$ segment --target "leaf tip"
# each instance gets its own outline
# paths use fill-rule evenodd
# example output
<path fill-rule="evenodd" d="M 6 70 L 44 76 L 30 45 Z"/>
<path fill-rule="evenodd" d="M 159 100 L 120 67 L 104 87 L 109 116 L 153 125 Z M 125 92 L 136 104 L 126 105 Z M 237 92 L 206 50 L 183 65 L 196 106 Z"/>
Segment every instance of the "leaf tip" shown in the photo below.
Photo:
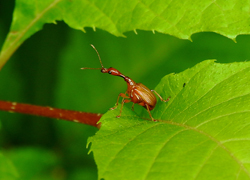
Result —
<path fill-rule="evenodd" d="M 86 148 L 87 150 L 89 148 L 88 154 L 89 154 L 93 151 L 92 150 L 90 146 L 92 139 L 92 137 L 91 137 L 87 139 Z"/>
<path fill-rule="evenodd" d="M 137 29 L 134 29 L 134 33 L 137 35 L 138 35 L 137 31 L 135 30 Z"/>
<path fill-rule="evenodd" d="M 235 36 L 234 38 L 231 39 L 235 42 L 233 43 L 237 43 L 236 38 Z"/>
<path fill-rule="evenodd" d="M 194 42 L 193 41 L 191 37 L 190 35 L 188 38 L 188 39 L 190 42 Z"/>
<path fill-rule="evenodd" d="M 85 33 L 86 33 L 86 30 L 83 28 L 80 30 Z"/>

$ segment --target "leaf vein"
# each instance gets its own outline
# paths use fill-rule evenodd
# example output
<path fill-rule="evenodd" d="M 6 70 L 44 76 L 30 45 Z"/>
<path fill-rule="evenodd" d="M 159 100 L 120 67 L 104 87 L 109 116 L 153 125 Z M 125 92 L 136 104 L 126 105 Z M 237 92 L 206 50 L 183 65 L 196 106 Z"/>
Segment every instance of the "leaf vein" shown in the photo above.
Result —
<path fill-rule="evenodd" d="M 110 20 L 110 22 L 116 30 L 118 33 L 118 31 L 117 27 L 115 23 L 111 18 L 112 17 L 110 17 L 106 14 L 105 14 L 103 10 L 99 8 L 96 4 L 89 0 L 86 0 L 90 3 L 88 4 L 92 4 L 102 15 Z"/>
<path fill-rule="evenodd" d="M 245 110 L 247 111 L 242 111 L 230 113 L 219 116 L 216 117 L 205 121 L 196 126 L 195 128 L 198 128 L 203 125 L 209 122 L 213 121 L 222 117 L 224 117 L 236 114 L 241 113 L 250 112 L 250 110 Z"/>
<path fill-rule="evenodd" d="M 230 142 L 239 141 L 250 141 L 250 138 L 230 138 L 232 139 L 228 139 L 220 142 L 222 143 L 222 144 Z"/>
<path fill-rule="evenodd" d="M 159 148 L 158 152 L 152 160 L 153 161 L 149 164 L 151 164 L 145 174 L 145 177 L 142 179 L 147 179 L 148 174 L 149 176 L 150 171 L 152 168 L 155 162 L 155 161 L 159 155 L 161 151 L 171 139 L 180 133 L 187 130 L 188 129 L 180 129 L 182 130 L 178 131 L 171 136 L 167 139 L 166 140 L 162 145 L 160 149 Z"/>
<path fill-rule="evenodd" d="M 173 103 L 176 98 L 180 93 L 183 89 L 183 87 L 176 95 L 176 97 L 175 95 L 172 101 L 171 100 L 168 106 L 164 109 L 162 115 L 161 116 L 161 120 L 163 115 L 164 115 L 167 108 L 168 107 Z M 208 66 L 211 65 L 210 63 L 208 64 L 207 65 L 203 67 L 191 77 L 190 78 L 187 82 L 186 85 L 189 81 L 190 83 L 190 79 L 191 81 L 194 77 L 195 76 L 201 71 Z M 187 109 L 188 107 L 187 108 L 183 110 L 183 111 L 178 113 L 177 115 L 172 118 L 169 119 L 173 119 Z"/>
<path fill-rule="evenodd" d="M 242 162 L 236 158 L 232 152 L 218 140 L 214 137 L 210 135 L 205 132 L 198 129 L 196 129 L 196 127 L 189 126 L 184 124 L 178 123 L 171 121 L 161 121 L 163 122 L 174 125 L 184 127 L 191 130 L 195 131 L 201 134 L 206 136 L 213 141 L 219 146 L 227 152 L 231 157 L 240 167 L 246 174 L 250 179 L 250 174 L 244 166 Z"/>
<path fill-rule="evenodd" d="M 22 29 L 24 30 L 20 32 L 16 39 L 12 41 L 12 43 L 8 46 L 10 47 L 17 43 L 23 36 L 37 21 L 48 11 L 61 1 L 63 0 L 56 0 L 52 3 L 46 8 L 38 14 L 37 15 L 26 27 L 27 28 Z M 8 50 L 9 49 L 5 50 L 8 51 Z M 18 44 L 17 47 L 19 46 Z"/>
<path fill-rule="evenodd" d="M 249 67 L 245 68 L 244 68 L 239 71 L 235 72 L 237 73 L 232 74 L 226 78 L 221 81 L 217 83 L 206 92 L 199 98 L 190 105 L 186 107 L 183 111 L 179 113 L 174 117 L 173 118 L 173 119 L 184 112 L 189 108 L 199 101 L 201 99 L 211 91 L 217 86 L 225 81 L 229 79 L 233 76 L 243 71 L 244 70 L 248 69 Z"/>
<path fill-rule="evenodd" d="M 227 100 L 213 106 L 211 106 L 201 111 L 200 111 L 196 114 L 187 120 L 183 122 L 185 124 L 192 119 L 200 114 L 209 110 L 210 110 L 210 109 L 223 104 L 224 103 L 226 103 L 230 101 L 231 100 L 237 99 L 237 98 L 246 96 L 250 94 L 250 93 L 249 93 L 239 96 L 228 99 Z M 203 122 L 203 123 L 207 123 L 205 122 L 207 121 Z M 236 111 L 235 113 L 237 113 Z"/>
<path fill-rule="evenodd" d="M 202 164 L 201 164 L 199 169 L 194 178 L 193 177 L 194 180 L 198 178 L 198 176 L 201 172 L 205 165 L 211 157 L 216 149 L 218 148 L 218 145 L 214 147 L 208 156 L 205 156 L 205 158 Z"/>
<path fill-rule="evenodd" d="M 238 96 L 231 98 L 227 99 L 226 101 L 220 102 L 220 103 L 213 106 L 211 106 L 203 110 L 198 112 L 198 113 L 191 117 L 187 120 L 184 122 L 184 124 L 191 120 L 192 119 L 200 114 L 209 110 L 210 110 L 210 109 L 223 104 L 224 103 L 226 103 L 230 101 L 231 100 L 238 99 L 236 98 L 243 97 L 249 95 L 250 95 L 250 93 L 245 94 L 240 96 Z"/>
<path fill-rule="evenodd" d="M 107 165 L 105 170 L 103 171 L 104 173 L 108 171 L 107 170 L 108 166 L 112 163 L 121 151 L 124 150 L 125 146 L 126 146 L 134 140 L 140 135 L 145 132 L 149 129 L 154 127 L 158 125 L 159 125 L 159 123 L 155 123 L 154 125 L 149 127 L 146 129 L 145 129 L 132 138 L 123 145 L 119 151 L 115 154 L 114 155 L 110 160 L 111 161 L 107 162 Z"/>

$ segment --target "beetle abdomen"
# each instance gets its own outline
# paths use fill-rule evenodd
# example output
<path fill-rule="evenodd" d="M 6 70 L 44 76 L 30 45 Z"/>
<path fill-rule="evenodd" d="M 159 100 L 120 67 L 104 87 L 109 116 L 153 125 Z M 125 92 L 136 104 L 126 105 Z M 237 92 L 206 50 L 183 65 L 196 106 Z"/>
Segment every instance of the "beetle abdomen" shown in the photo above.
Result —
<path fill-rule="evenodd" d="M 146 108 L 146 104 L 150 105 L 149 106 L 149 110 L 152 110 L 155 106 L 157 101 L 155 96 L 151 90 L 141 83 L 137 83 L 134 89 L 132 90 L 134 90 L 134 94 L 139 97 L 140 97 L 140 99 L 138 103 L 140 105 Z"/>

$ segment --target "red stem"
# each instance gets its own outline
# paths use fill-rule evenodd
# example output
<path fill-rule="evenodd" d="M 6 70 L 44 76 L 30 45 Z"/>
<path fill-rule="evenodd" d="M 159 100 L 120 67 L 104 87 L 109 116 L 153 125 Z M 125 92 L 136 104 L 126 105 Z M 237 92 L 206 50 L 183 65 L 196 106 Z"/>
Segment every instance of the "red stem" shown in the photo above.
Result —
<path fill-rule="evenodd" d="M 49 107 L 46 107 L 34 105 L 20 103 L 5 101 L 1 101 L 0 99 L 0 110 L 5 111 L 33 115 L 46 117 L 71 121 L 85 124 L 100 128 L 100 122 L 98 125 L 97 123 L 101 117 L 103 115 L 101 114 L 89 113 L 77 111 L 67 110 Z"/>

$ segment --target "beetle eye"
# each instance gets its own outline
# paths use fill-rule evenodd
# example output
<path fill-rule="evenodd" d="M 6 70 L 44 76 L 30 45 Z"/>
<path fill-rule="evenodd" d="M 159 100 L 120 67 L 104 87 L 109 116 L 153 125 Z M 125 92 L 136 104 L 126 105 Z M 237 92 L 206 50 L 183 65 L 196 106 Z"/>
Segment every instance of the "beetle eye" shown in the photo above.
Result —
<path fill-rule="evenodd" d="M 109 71 L 107 72 L 110 74 L 113 72 Z"/>

